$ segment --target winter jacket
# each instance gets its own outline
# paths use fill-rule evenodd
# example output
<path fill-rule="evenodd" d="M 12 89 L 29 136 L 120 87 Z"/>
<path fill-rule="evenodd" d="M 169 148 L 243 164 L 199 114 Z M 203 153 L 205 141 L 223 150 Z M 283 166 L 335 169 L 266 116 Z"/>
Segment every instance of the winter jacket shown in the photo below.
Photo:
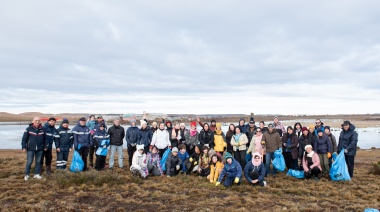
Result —
<path fill-rule="evenodd" d="M 329 134 L 328 135 L 328 136 L 330 140 L 332 143 L 333 152 L 337 152 L 337 146 L 336 137 L 331 133 Z"/>
<path fill-rule="evenodd" d="M 96 124 L 94 130 L 94 131 L 99 130 L 100 130 L 100 126 L 99 128 L 100 124 L 103 124 L 106 130 L 107 130 L 107 126 L 104 120 L 100 121 L 102 122 L 97 122 L 96 120 Z"/>
<path fill-rule="evenodd" d="M 193 162 L 195 162 L 195 160 L 198 164 L 199 161 L 200 153 L 198 154 L 194 151 L 195 152 L 191 155 L 190 156 L 192 159 L 193 157 Z M 199 143 L 197 146 L 198 147 L 200 151 L 202 151 L 202 147 Z"/>
<path fill-rule="evenodd" d="M 317 153 L 314 152 L 314 154 L 312 156 L 313 165 L 310 166 L 311 169 L 315 167 L 318 167 L 322 172 L 322 169 L 320 165 L 320 159 Z M 304 155 L 302 161 L 303 159 L 302 164 L 304 171 L 306 171 L 306 173 L 309 169 L 308 164 L 306 157 L 307 157 L 307 153 L 305 152 L 306 155 Z"/>
<path fill-rule="evenodd" d="M 164 149 L 169 146 L 171 146 L 171 143 L 169 139 L 169 135 L 167 131 L 166 130 L 162 130 L 158 129 L 153 135 L 151 144 L 149 145 L 155 146 L 159 149 Z"/>
<path fill-rule="evenodd" d="M 154 128 L 155 127 L 150 127 L 150 128 L 152 135 L 158 130 L 158 127 Z"/>
<path fill-rule="evenodd" d="M 298 153 L 300 160 L 303 156 L 305 151 L 305 146 L 307 145 L 311 145 L 313 148 L 314 150 L 315 140 L 313 134 L 309 133 L 307 137 L 306 138 L 303 134 L 300 138 L 299 141 L 299 153 Z"/>
<path fill-rule="evenodd" d="M 199 135 L 199 139 L 200 143 L 204 146 L 206 144 L 208 144 L 210 148 L 213 148 L 214 146 L 214 133 L 210 130 L 206 131 L 203 129 L 202 129 Z"/>
<path fill-rule="evenodd" d="M 198 163 L 200 168 L 202 169 L 206 169 L 209 168 L 209 165 L 211 158 L 209 154 L 201 154 L 199 157 L 199 163 Z"/>
<path fill-rule="evenodd" d="M 144 144 L 144 147 L 148 147 L 150 145 L 152 138 L 152 132 L 148 127 L 144 129 L 141 128 L 140 131 L 140 141 L 137 143 L 140 145 Z"/>
<path fill-rule="evenodd" d="M 200 144 L 199 137 L 199 133 L 197 132 L 195 136 L 191 136 L 190 134 L 190 130 L 189 129 L 185 135 L 185 140 L 186 140 L 185 142 L 187 146 L 189 146 L 190 149 L 193 149 L 196 145 Z M 202 148 L 199 149 L 202 150 Z"/>
<path fill-rule="evenodd" d="M 355 130 L 355 126 L 351 124 L 348 131 L 344 131 L 344 129 L 342 129 L 342 133 L 341 131 L 339 138 L 338 151 L 339 153 L 343 148 L 347 150 L 348 152 L 344 154 L 350 156 L 355 156 L 356 154 L 356 150 L 358 139 L 358 135 L 356 131 Z"/>
<path fill-rule="evenodd" d="M 91 137 L 90 130 L 87 126 L 83 126 L 78 122 L 77 126 L 75 126 L 72 130 L 74 137 L 74 148 L 77 149 L 79 144 L 82 146 L 80 147 L 89 147 L 93 145 L 90 138 Z"/>
<path fill-rule="evenodd" d="M 122 146 L 123 144 L 123 140 L 125 136 L 125 132 L 123 127 L 121 126 L 117 126 L 113 125 L 108 129 L 108 133 L 110 137 L 110 145 L 118 146 Z"/>
<path fill-rule="evenodd" d="M 96 126 L 97 125 L 96 120 L 90 120 L 86 122 L 86 126 L 91 130 L 94 130 Z"/>
<path fill-rule="evenodd" d="M 250 145 L 247 151 L 247 152 L 252 153 L 256 152 L 262 155 L 263 155 L 264 149 L 263 150 L 263 145 L 261 143 L 262 137 L 263 135 L 260 136 L 254 135 L 250 143 Z M 258 142 L 256 141 L 257 139 L 258 141 Z"/>
<path fill-rule="evenodd" d="M 279 133 L 277 131 L 273 130 L 271 134 L 269 131 L 263 134 L 262 141 L 265 141 L 266 152 L 269 153 L 274 153 L 277 149 L 282 148 L 282 146 Z"/>
<path fill-rule="evenodd" d="M 162 176 L 163 172 L 161 168 L 161 164 L 160 163 L 161 159 L 158 153 L 154 154 L 152 153 L 148 153 L 146 157 L 146 162 L 144 162 L 148 165 L 151 165 L 157 167 L 159 170 Z"/>
<path fill-rule="evenodd" d="M 175 170 L 177 165 L 179 165 L 179 167 L 182 163 L 182 161 L 180 157 L 178 156 L 180 155 L 175 156 L 171 153 L 170 153 L 166 161 L 166 167 L 167 173 L 171 173 L 170 172 Z"/>
<path fill-rule="evenodd" d="M 299 153 L 297 148 L 298 144 L 298 138 L 296 134 L 294 133 L 289 136 L 288 132 L 287 134 L 286 132 L 282 138 L 282 148 L 283 152 L 291 152 L 292 156 L 292 159 L 298 159 L 298 153 Z M 288 142 L 288 139 L 290 139 L 290 142 Z M 286 146 L 284 144 L 285 142 Z"/>
<path fill-rule="evenodd" d="M 225 136 L 223 132 L 222 131 L 220 135 L 218 135 L 215 131 L 214 134 L 214 150 L 218 152 L 223 152 L 226 147 L 227 147 L 227 143 L 225 142 L 226 140 Z"/>
<path fill-rule="evenodd" d="M 139 128 L 135 126 L 136 127 L 132 127 L 132 126 L 128 128 L 126 132 L 126 136 L 125 138 L 128 146 L 135 145 L 139 142 L 141 138 L 140 137 L 140 132 Z"/>
<path fill-rule="evenodd" d="M 246 134 L 249 128 L 250 128 L 249 124 L 242 124 L 244 125 L 239 125 L 236 127 L 240 128 L 241 132 L 241 133 Z"/>
<path fill-rule="evenodd" d="M 324 125 L 322 122 L 320 127 L 316 126 L 315 127 L 314 133 L 316 137 L 318 137 L 318 133 L 317 130 L 320 129 L 321 129 L 324 134 L 325 130 L 324 132 L 325 127 L 324 129 Z"/>
<path fill-rule="evenodd" d="M 315 149 L 314 151 L 319 154 L 326 154 L 328 152 L 332 153 L 332 144 L 329 138 L 326 134 L 322 134 L 324 135 L 321 137 L 318 136 L 315 142 L 315 146 L 314 144 Z"/>
<path fill-rule="evenodd" d="M 46 135 L 40 124 L 40 126 L 36 128 L 33 124 L 30 124 L 29 127 L 27 127 L 23 135 L 21 146 L 22 144 L 22 149 L 26 149 L 28 151 L 37 151 L 45 149 L 49 146 L 46 145 L 48 145 L 46 139 Z"/>
<path fill-rule="evenodd" d="M 228 130 L 226 134 L 227 152 L 228 151 L 232 152 L 233 150 L 233 146 L 232 148 L 231 141 L 232 137 L 234 134 L 234 132 L 233 132 L 229 130 Z"/>
<path fill-rule="evenodd" d="M 109 140 L 109 135 L 105 129 L 102 130 L 98 129 L 97 132 L 96 130 L 94 134 L 91 138 L 90 136 L 91 141 L 96 148 L 100 146 L 103 140 Z"/>
<path fill-rule="evenodd" d="M 73 148 L 74 139 L 73 134 L 70 128 L 65 128 L 61 125 L 58 129 L 59 137 L 56 143 L 55 142 L 56 148 L 60 148 L 60 151 L 69 151 L 70 148 Z"/>
<path fill-rule="evenodd" d="M 186 142 L 186 134 L 190 131 L 187 129 L 182 129 L 184 130 L 180 129 L 180 133 L 181 139 L 180 140 L 180 144 L 185 144 Z"/>
<path fill-rule="evenodd" d="M 183 155 L 179 150 L 178 155 L 180 157 L 182 161 L 182 171 L 186 171 L 186 163 L 189 158 L 190 157 L 188 153 L 186 151 Z"/>
<path fill-rule="evenodd" d="M 216 125 L 209 125 L 209 129 L 213 132 L 215 132 L 216 128 Z M 198 122 L 201 127 L 203 128 L 204 127 L 204 123 L 200 121 Z"/>
<path fill-rule="evenodd" d="M 59 139 L 59 134 L 55 127 L 54 126 L 50 126 L 50 125 L 48 122 L 44 124 L 43 129 L 45 131 L 46 137 L 47 147 L 48 149 L 52 149 L 53 145 L 53 143 L 57 143 L 58 137 Z"/>
<path fill-rule="evenodd" d="M 240 137 L 238 141 L 235 140 L 235 136 L 232 136 L 231 143 L 231 144 L 233 147 L 233 151 L 239 151 L 246 150 L 247 148 L 246 144 L 248 143 L 248 139 L 246 135 L 246 134 L 241 133 Z"/>
<path fill-rule="evenodd" d="M 217 181 L 222 170 L 223 170 L 224 166 L 225 165 L 221 162 L 219 161 L 218 160 L 216 164 L 212 163 L 210 166 L 210 180 Z"/>
<path fill-rule="evenodd" d="M 237 178 L 235 177 L 241 178 L 242 176 L 242 169 L 240 164 L 233 158 L 232 157 L 232 162 L 231 164 L 227 163 L 225 164 L 221 173 L 219 177 L 218 182 L 221 182 L 226 175 L 230 178 Z"/>
<path fill-rule="evenodd" d="M 244 169 L 244 175 L 247 181 L 248 181 L 250 184 L 253 179 L 251 178 L 249 173 L 255 171 L 257 171 L 259 175 L 258 178 L 259 181 L 263 181 L 265 176 L 266 172 L 265 164 L 263 163 L 262 163 L 258 166 L 254 166 L 252 162 L 251 161 L 247 163 Z"/>
<path fill-rule="evenodd" d="M 172 147 L 178 147 L 179 143 L 178 136 L 181 136 L 181 133 L 179 129 L 174 129 L 174 128 L 170 131 L 168 131 L 169 135 L 169 137 L 171 144 Z"/>
<path fill-rule="evenodd" d="M 146 159 L 146 154 L 140 154 L 139 151 L 137 151 L 133 154 L 132 163 L 132 167 L 131 165 L 130 170 L 132 170 L 134 168 L 138 170 L 146 169 L 147 168 Z"/>
<path fill-rule="evenodd" d="M 248 141 L 247 148 L 250 144 L 252 139 L 256 132 L 256 128 L 257 129 L 255 125 L 253 128 L 248 127 L 247 130 L 246 134 L 248 139 Z"/>
<path fill-rule="evenodd" d="M 287 131 L 285 129 L 284 125 L 280 122 L 276 123 L 278 124 L 272 123 L 274 127 L 274 128 L 279 134 L 281 138 Z"/>

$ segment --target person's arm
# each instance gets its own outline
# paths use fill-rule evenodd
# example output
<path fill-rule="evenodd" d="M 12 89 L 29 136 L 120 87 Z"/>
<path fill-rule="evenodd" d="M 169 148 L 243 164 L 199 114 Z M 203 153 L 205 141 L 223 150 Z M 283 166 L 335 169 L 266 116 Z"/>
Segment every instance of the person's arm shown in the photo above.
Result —
<path fill-rule="evenodd" d="M 70 152 L 72 148 L 73 150 L 74 139 L 74 135 L 72 132 L 71 135 L 69 139 L 69 144 Z"/>
<path fill-rule="evenodd" d="M 297 148 L 298 144 L 298 137 L 297 136 L 293 136 L 291 144 L 291 148 Z"/>
<path fill-rule="evenodd" d="M 264 179 L 266 172 L 266 168 L 264 164 L 263 163 L 259 166 L 261 166 L 261 170 L 260 174 L 258 178 L 258 179 L 261 183 Z"/>
<path fill-rule="evenodd" d="M 248 139 L 246 135 L 245 134 L 241 134 L 243 135 L 241 136 L 239 141 L 239 145 L 246 145 L 248 143 Z"/>
<path fill-rule="evenodd" d="M 315 152 L 312 159 L 313 159 L 313 165 L 310 166 L 310 170 L 311 169 L 314 167 L 318 167 L 320 165 L 320 161 L 319 157 Z"/>
<path fill-rule="evenodd" d="M 332 153 L 333 149 L 332 148 L 332 143 L 331 139 L 327 136 L 327 142 L 328 148 L 328 152 Z"/>
<path fill-rule="evenodd" d="M 22 138 L 21 147 L 22 145 L 22 150 L 26 150 L 26 146 L 28 142 L 29 137 L 29 133 L 27 129 L 24 131 L 24 133 Z"/>
<path fill-rule="evenodd" d="M 202 128 L 204 127 L 204 123 L 199 119 L 201 118 L 197 118 L 197 121 Z"/>
<path fill-rule="evenodd" d="M 241 178 L 242 176 L 242 168 L 240 164 L 240 162 L 239 164 L 236 160 L 236 164 L 238 171 L 237 169 L 238 172 L 236 177 Z"/>
<path fill-rule="evenodd" d="M 333 134 L 332 136 L 332 142 L 333 148 L 333 152 L 337 152 L 337 147 L 336 138 Z"/>
<path fill-rule="evenodd" d="M 358 135 L 355 131 L 354 133 L 349 139 L 349 143 L 347 147 L 347 151 L 349 152 L 355 149 L 356 149 L 357 144 L 358 140 Z"/>
<path fill-rule="evenodd" d="M 150 145 L 153 146 L 155 145 L 157 137 L 157 131 L 153 133 L 152 141 L 151 141 Z"/>
<path fill-rule="evenodd" d="M 125 139 L 127 143 L 127 145 L 131 145 L 130 140 L 129 142 L 130 129 L 129 127 L 126 131 L 126 134 Z"/>
<path fill-rule="evenodd" d="M 276 136 L 276 140 L 278 148 L 278 149 L 282 148 L 282 142 L 280 140 L 280 136 L 277 132 Z"/>
<path fill-rule="evenodd" d="M 342 149 L 342 142 L 343 144 L 342 137 L 342 133 L 343 133 L 342 131 L 339 137 L 339 140 L 337 148 L 338 152 L 336 153 L 339 153 Z"/>
<path fill-rule="evenodd" d="M 234 137 L 232 134 L 231 140 L 230 144 L 231 142 L 231 146 L 236 146 L 236 142 Z"/>
<path fill-rule="evenodd" d="M 251 165 L 247 164 L 244 169 L 244 175 L 246 179 L 250 184 L 252 180 L 252 179 L 249 175 L 249 166 Z"/>
<path fill-rule="evenodd" d="M 251 141 L 247 151 L 247 153 L 251 153 L 255 151 L 255 145 L 256 145 L 254 140 L 255 136 L 254 136 Z"/>
<path fill-rule="evenodd" d="M 219 177 L 218 182 L 221 182 L 226 174 L 226 167 L 225 165 Z"/>
<path fill-rule="evenodd" d="M 307 161 L 306 161 L 305 157 L 302 157 L 302 165 L 305 172 L 307 172 L 309 170 Z"/>
<path fill-rule="evenodd" d="M 213 181 L 214 179 L 215 169 L 212 167 L 215 165 L 211 165 L 210 168 L 210 181 Z"/>
<path fill-rule="evenodd" d="M 166 130 L 165 134 L 166 132 L 166 143 L 168 147 L 171 147 L 171 143 L 169 139 L 169 134 Z"/>

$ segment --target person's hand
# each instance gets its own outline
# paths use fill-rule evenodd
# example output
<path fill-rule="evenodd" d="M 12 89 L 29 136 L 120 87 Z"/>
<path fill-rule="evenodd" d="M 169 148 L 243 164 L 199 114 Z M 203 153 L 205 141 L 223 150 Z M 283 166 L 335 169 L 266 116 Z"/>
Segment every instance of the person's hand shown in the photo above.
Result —
<path fill-rule="evenodd" d="M 247 154 L 248 154 L 252 151 L 249 150 L 247 150 Z"/>
<path fill-rule="evenodd" d="M 70 153 L 72 150 L 72 148 L 70 148 L 69 151 Z"/>
<path fill-rule="evenodd" d="M 267 143 L 265 141 L 261 141 L 261 145 L 265 145 Z"/>
<path fill-rule="evenodd" d="M 180 166 L 178 164 L 176 167 L 176 170 L 179 170 L 180 168 Z"/>
<path fill-rule="evenodd" d="M 172 146 L 169 146 L 169 149 L 172 149 Z"/>
<path fill-rule="evenodd" d="M 311 174 L 311 169 L 310 169 L 306 172 L 309 174 Z"/>
<path fill-rule="evenodd" d="M 286 147 L 288 145 L 286 143 L 282 143 L 284 144 L 282 145 Z"/>
<path fill-rule="evenodd" d="M 194 165 L 197 165 L 199 163 L 196 161 L 195 160 Z"/>
<path fill-rule="evenodd" d="M 57 148 L 56 151 L 59 152 L 60 152 L 60 148 Z"/>
<path fill-rule="evenodd" d="M 239 183 L 239 178 L 237 176 L 234 181 L 236 184 Z"/>
<path fill-rule="evenodd" d="M 220 182 L 216 182 L 215 185 L 215 186 L 219 186 L 220 184 Z"/>
<path fill-rule="evenodd" d="M 45 148 L 44 151 L 47 151 L 47 148 Z"/>
<path fill-rule="evenodd" d="M 331 153 L 329 152 L 327 152 L 327 158 L 331 158 Z"/>
<path fill-rule="evenodd" d="M 252 180 L 251 183 L 254 184 L 258 182 L 257 178 L 256 180 Z"/>
<path fill-rule="evenodd" d="M 214 182 L 211 178 L 210 183 L 214 183 Z"/>
<path fill-rule="evenodd" d="M 348 150 L 346 149 L 345 148 L 344 153 L 348 153 Z"/>
<path fill-rule="evenodd" d="M 200 122 L 200 118 L 198 118 L 200 117 L 196 118 L 197 122 Z"/>
<path fill-rule="evenodd" d="M 104 149 L 108 147 L 106 146 L 105 144 L 103 147 Z"/>
<path fill-rule="evenodd" d="M 21 150 L 25 153 L 26 151 L 25 147 L 24 149 Z"/>
<path fill-rule="evenodd" d="M 193 162 L 193 158 L 191 156 L 189 159 L 190 162 Z"/>
<path fill-rule="evenodd" d="M 198 172 L 201 173 L 201 169 L 199 167 Z"/>

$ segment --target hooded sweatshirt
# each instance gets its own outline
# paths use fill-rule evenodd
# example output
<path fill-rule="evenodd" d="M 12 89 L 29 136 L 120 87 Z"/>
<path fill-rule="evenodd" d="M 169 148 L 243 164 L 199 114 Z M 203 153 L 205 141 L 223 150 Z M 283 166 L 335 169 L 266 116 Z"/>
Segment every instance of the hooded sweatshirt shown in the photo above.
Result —
<path fill-rule="evenodd" d="M 241 178 L 242 176 L 242 169 L 240 164 L 234 158 L 230 158 L 232 159 L 232 163 L 230 165 L 227 161 L 226 164 L 224 166 L 222 171 L 219 177 L 218 182 L 221 182 L 226 175 L 227 175 L 228 178 L 237 178 L 235 177 Z"/>

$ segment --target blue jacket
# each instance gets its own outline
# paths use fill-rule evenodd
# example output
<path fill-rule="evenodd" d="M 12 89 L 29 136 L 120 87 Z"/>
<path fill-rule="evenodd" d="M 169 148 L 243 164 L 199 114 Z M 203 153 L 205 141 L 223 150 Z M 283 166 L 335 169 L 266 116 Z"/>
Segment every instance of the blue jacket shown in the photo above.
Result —
<path fill-rule="evenodd" d="M 103 130 L 98 129 L 97 132 L 96 130 L 92 137 L 90 137 L 91 142 L 96 148 L 100 146 L 103 140 L 107 140 L 111 139 L 108 137 L 110 137 L 105 129 Z"/>
<path fill-rule="evenodd" d="M 189 160 L 189 156 L 190 157 L 188 153 L 186 151 L 183 155 L 179 150 L 178 155 L 181 159 L 182 161 L 182 171 L 186 171 L 186 164 L 188 158 Z"/>
<path fill-rule="evenodd" d="M 147 127 L 145 130 L 141 129 L 140 130 L 140 139 L 138 143 L 139 145 L 143 144 L 145 148 L 146 147 L 149 146 L 151 142 L 152 138 L 152 134 L 153 135 L 151 130 Z"/>
<path fill-rule="evenodd" d="M 247 163 L 244 169 L 244 174 L 246 179 L 250 184 L 253 179 L 251 178 L 249 174 L 250 172 L 254 171 L 254 169 L 258 170 L 259 175 L 258 179 L 259 181 L 263 181 L 266 173 L 266 169 L 264 164 L 262 163 L 258 166 L 254 166 L 251 161 Z"/>
<path fill-rule="evenodd" d="M 241 133 L 246 134 L 250 126 L 248 125 L 250 124 L 245 124 L 241 126 L 240 127 L 239 123 L 237 127 L 239 127 L 241 131 Z"/>
<path fill-rule="evenodd" d="M 96 122 L 96 124 L 94 130 L 97 131 L 95 130 L 100 130 L 99 126 L 100 124 L 104 124 L 106 130 L 107 130 L 107 126 L 104 120 L 101 122 Z"/>
<path fill-rule="evenodd" d="M 96 124 L 97 124 L 95 120 L 90 120 L 86 122 L 86 126 L 91 130 L 94 130 L 96 126 Z"/>
<path fill-rule="evenodd" d="M 46 135 L 47 147 L 48 149 L 52 149 L 53 143 L 57 143 L 58 137 L 59 139 L 59 134 L 55 127 L 50 125 L 48 122 L 46 122 L 43 127 L 43 131 L 44 130 Z"/>
<path fill-rule="evenodd" d="M 77 149 L 79 144 L 82 146 L 80 147 L 88 147 L 92 146 L 92 143 L 90 138 L 91 136 L 90 129 L 86 126 L 81 126 L 79 122 L 78 122 L 77 126 L 75 126 L 72 130 L 72 132 L 74 136 L 74 148 Z"/>
<path fill-rule="evenodd" d="M 358 139 L 358 135 L 356 131 L 355 130 L 355 126 L 351 124 L 350 123 L 350 127 L 348 131 L 344 131 L 344 129 L 342 129 L 342 133 L 341 131 L 339 138 L 338 151 L 339 152 L 344 148 L 345 150 L 346 148 L 348 152 L 344 154 L 351 156 L 355 156 L 356 154 L 356 150 Z"/>
<path fill-rule="evenodd" d="M 315 148 L 315 152 L 317 152 L 317 154 L 326 154 L 328 152 L 332 153 L 332 143 L 328 136 L 325 134 L 324 133 L 322 137 L 317 136 L 314 147 Z"/>
<path fill-rule="evenodd" d="M 69 151 L 70 148 L 73 148 L 73 143 L 74 139 L 73 134 L 70 128 L 65 128 L 61 125 L 58 129 L 59 138 L 58 138 L 56 143 L 55 144 L 56 148 L 60 148 L 61 151 Z"/>
<path fill-rule="evenodd" d="M 226 162 L 217 182 L 221 182 L 223 179 L 226 174 L 228 178 L 237 178 L 235 177 L 241 178 L 242 176 L 242 169 L 240 164 L 233 158 L 232 157 L 232 162 L 233 163 L 229 164 Z"/>
<path fill-rule="evenodd" d="M 126 132 L 126 140 L 128 145 L 135 144 L 137 144 L 140 140 L 140 130 L 137 126 L 133 127 L 132 126 L 128 128 Z"/>
<path fill-rule="evenodd" d="M 324 134 L 324 129 L 325 129 L 323 124 L 323 122 L 319 128 L 316 126 L 315 127 L 314 133 L 316 137 L 318 137 L 318 133 L 317 130 L 320 129 L 321 129 Z"/>
<path fill-rule="evenodd" d="M 41 125 L 37 128 L 35 128 L 33 124 L 30 124 L 29 127 L 27 127 L 23 135 L 21 146 L 22 144 L 22 149 L 26 149 L 28 151 L 37 151 L 42 150 L 47 148 L 46 135 Z"/>

